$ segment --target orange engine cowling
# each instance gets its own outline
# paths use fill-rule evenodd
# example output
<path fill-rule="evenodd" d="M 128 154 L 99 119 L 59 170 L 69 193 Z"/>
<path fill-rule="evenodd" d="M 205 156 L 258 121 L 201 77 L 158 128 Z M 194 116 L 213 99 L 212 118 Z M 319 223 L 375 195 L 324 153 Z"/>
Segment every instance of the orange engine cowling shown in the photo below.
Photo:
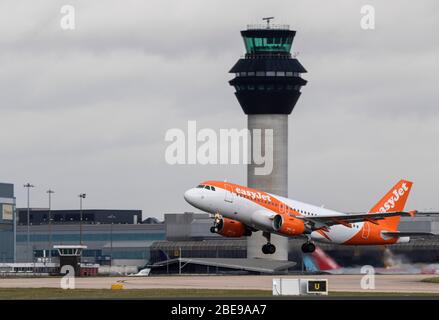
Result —
<path fill-rule="evenodd" d="M 222 218 L 219 223 L 218 225 L 218 229 L 217 233 L 225 237 L 241 237 L 246 234 L 246 226 L 242 223 L 238 221 L 226 218 Z"/>
<path fill-rule="evenodd" d="M 273 226 L 276 231 L 282 234 L 289 235 L 298 235 L 303 234 L 305 230 L 305 226 L 303 221 L 290 216 L 276 215 L 273 220 Z"/>

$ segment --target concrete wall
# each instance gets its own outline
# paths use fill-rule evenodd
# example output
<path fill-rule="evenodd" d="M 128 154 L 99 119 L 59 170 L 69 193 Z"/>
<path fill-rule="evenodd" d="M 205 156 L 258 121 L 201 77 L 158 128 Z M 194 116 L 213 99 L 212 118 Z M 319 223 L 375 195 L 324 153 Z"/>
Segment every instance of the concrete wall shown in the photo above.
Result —
<path fill-rule="evenodd" d="M 401 218 L 400 224 L 398 228 L 399 231 L 414 232 L 430 232 L 439 235 L 439 215 L 433 216 L 435 215 L 427 216 L 419 216 L 421 215 L 413 217 L 415 218 L 405 217 Z"/>
<path fill-rule="evenodd" d="M 217 234 L 213 234 L 210 232 L 210 228 L 213 224 L 213 220 L 211 219 L 209 214 L 185 212 L 186 213 L 179 213 L 165 214 L 166 239 L 170 241 L 179 240 L 210 239 L 214 239 L 221 238 L 221 236 Z"/>

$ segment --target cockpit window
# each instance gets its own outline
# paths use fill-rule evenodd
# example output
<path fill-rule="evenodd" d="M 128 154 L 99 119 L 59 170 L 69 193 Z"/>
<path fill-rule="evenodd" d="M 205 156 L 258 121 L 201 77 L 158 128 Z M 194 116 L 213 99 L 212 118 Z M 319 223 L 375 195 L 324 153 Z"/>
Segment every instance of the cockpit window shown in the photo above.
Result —
<path fill-rule="evenodd" d="M 216 191 L 215 188 L 216 187 L 201 184 L 196 187 L 197 188 L 205 189 L 209 190 Z"/>

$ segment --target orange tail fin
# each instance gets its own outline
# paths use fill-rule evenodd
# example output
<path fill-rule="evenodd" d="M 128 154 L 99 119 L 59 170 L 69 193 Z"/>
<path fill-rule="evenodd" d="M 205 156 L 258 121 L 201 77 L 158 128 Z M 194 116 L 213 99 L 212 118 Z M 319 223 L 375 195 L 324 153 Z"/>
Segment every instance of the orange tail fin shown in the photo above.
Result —
<path fill-rule="evenodd" d="M 409 181 L 405 180 L 400 180 L 397 184 L 390 189 L 386 194 L 370 211 L 370 213 L 403 211 L 411 189 L 413 183 Z M 392 231 L 396 231 L 400 221 L 400 216 L 393 216 L 380 221 L 379 224 L 388 229 Z"/>

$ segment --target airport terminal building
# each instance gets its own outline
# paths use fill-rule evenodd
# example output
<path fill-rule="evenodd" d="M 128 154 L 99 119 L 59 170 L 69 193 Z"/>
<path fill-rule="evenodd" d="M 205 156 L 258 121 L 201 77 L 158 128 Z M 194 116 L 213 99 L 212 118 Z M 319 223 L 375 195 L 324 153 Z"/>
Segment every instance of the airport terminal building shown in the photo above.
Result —
<path fill-rule="evenodd" d="M 163 223 L 152 217 L 141 221 L 141 210 L 83 210 L 83 223 L 81 228 L 79 221 L 79 210 L 52 210 L 51 215 L 53 220 L 51 224 L 47 224 L 48 214 L 47 210 L 31 209 L 30 214 L 29 242 L 31 257 L 27 257 L 27 209 L 18 209 L 17 238 L 17 262 L 36 261 L 49 255 L 49 249 L 55 245 L 73 245 L 81 243 L 88 247 L 83 252 L 83 262 L 109 265 L 112 259 L 112 265 L 141 267 L 179 258 L 186 259 L 245 259 L 247 255 L 247 242 L 245 238 L 225 238 L 209 231 L 212 221 L 208 214 L 200 213 L 174 213 L 166 214 Z M 322 248 L 341 265 L 352 266 L 365 264 L 382 265 L 384 248 L 380 246 L 344 246 L 328 244 L 320 244 Z M 415 240 L 407 244 L 398 244 L 390 247 L 394 253 L 404 255 L 414 262 L 439 262 L 439 240 L 429 240 Z M 401 231 L 412 230 L 439 234 L 439 217 L 402 218 Z M 288 239 L 288 260 L 293 261 L 302 261 L 302 254 L 300 248 L 303 240 Z M 52 250 L 51 254 L 56 260 L 57 252 Z M 295 268 L 301 268 L 300 263 Z M 163 266 L 162 271 L 168 267 Z"/>
<path fill-rule="evenodd" d="M 88 247 L 83 252 L 83 261 L 87 263 L 109 264 L 112 256 L 113 265 L 131 265 L 142 266 L 150 259 L 149 248 L 155 240 L 165 240 L 165 231 L 164 224 L 153 218 L 142 221 L 141 210 L 82 210 L 83 221 L 80 225 L 80 210 L 52 210 L 50 214 L 52 223 L 48 224 L 49 214 L 48 209 L 31 209 L 29 213 L 30 221 L 29 234 L 27 226 L 27 209 L 18 209 L 17 236 L 17 262 L 34 261 L 48 256 L 57 257 L 58 251 L 53 249 L 53 245 L 77 245 L 82 244 Z M 29 246 L 30 256 L 27 254 Z"/>

